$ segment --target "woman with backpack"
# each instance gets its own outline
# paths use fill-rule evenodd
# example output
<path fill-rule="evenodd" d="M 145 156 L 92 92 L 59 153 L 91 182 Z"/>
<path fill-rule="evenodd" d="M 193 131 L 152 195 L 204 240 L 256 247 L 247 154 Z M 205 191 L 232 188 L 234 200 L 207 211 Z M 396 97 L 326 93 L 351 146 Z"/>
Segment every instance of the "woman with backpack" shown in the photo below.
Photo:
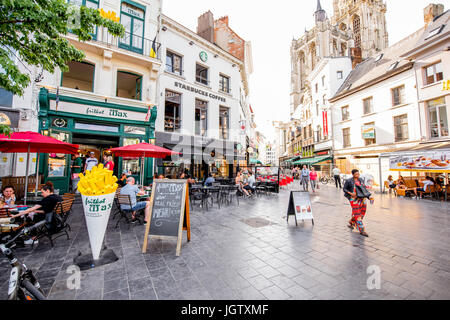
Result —
<path fill-rule="evenodd" d="M 345 196 L 349 201 L 352 208 L 352 217 L 349 223 L 348 227 L 352 230 L 356 228 L 360 233 L 363 237 L 369 237 L 365 230 L 362 220 L 364 219 L 366 213 L 367 207 L 367 200 L 368 198 L 373 205 L 374 200 L 371 194 L 367 189 L 364 183 L 360 178 L 359 170 L 355 169 L 352 172 L 352 178 L 346 180 L 343 190 L 345 194 Z"/>

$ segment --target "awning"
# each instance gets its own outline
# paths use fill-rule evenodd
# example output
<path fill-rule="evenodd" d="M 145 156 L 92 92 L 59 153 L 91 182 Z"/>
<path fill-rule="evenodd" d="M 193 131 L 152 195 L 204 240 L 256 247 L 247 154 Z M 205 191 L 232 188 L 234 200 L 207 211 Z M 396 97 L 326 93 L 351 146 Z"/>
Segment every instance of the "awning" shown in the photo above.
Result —
<path fill-rule="evenodd" d="M 261 161 L 260 161 L 256 159 L 250 159 L 250 164 L 262 164 Z"/>
<path fill-rule="evenodd" d="M 331 160 L 332 158 L 332 156 L 328 155 L 324 156 L 320 156 L 309 158 L 308 158 L 301 159 L 292 163 L 295 165 L 312 165 L 323 162 L 324 161 Z"/>

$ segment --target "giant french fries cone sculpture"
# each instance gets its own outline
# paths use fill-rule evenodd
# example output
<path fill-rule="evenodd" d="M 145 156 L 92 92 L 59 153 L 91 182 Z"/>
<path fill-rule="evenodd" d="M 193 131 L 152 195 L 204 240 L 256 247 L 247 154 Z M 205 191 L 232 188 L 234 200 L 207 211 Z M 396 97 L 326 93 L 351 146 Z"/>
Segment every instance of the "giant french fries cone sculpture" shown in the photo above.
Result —
<path fill-rule="evenodd" d="M 102 164 L 101 164 L 91 170 L 86 172 L 85 175 L 80 174 L 80 180 L 78 185 L 78 189 L 82 196 L 83 205 L 92 253 L 94 260 L 99 260 L 102 246 L 114 199 L 115 193 L 117 189 L 117 177 L 113 176 L 113 172 L 104 168 Z"/>

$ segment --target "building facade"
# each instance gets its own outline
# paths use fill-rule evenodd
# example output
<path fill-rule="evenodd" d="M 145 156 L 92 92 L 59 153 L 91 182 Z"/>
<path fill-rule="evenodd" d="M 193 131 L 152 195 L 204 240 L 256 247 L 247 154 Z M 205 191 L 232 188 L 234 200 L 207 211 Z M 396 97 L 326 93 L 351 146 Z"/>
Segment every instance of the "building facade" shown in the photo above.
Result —
<path fill-rule="evenodd" d="M 158 145 L 169 148 L 181 153 L 182 157 L 158 160 L 158 172 L 174 177 L 181 172 L 188 172 L 193 176 L 199 179 L 203 179 L 211 172 L 225 178 L 231 177 L 239 161 L 246 160 L 238 150 L 238 145 L 242 143 L 240 123 L 241 117 L 241 89 L 242 83 L 241 74 L 245 69 L 244 62 L 218 46 L 166 16 L 162 16 L 162 31 L 161 35 L 163 60 L 165 64 L 160 77 L 159 94 L 162 98 L 158 107 L 158 117 L 156 123 L 156 141 Z"/>
<path fill-rule="evenodd" d="M 80 145 L 79 152 L 82 157 L 92 150 L 100 163 L 103 156 L 110 148 L 143 142 L 154 142 L 158 100 L 157 89 L 159 70 L 161 65 L 158 40 L 159 22 L 161 11 L 160 1 L 130 0 L 107 1 L 103 0 L 74 1 L 74 5 L 83 5 L 99 9 L 119 17 L 125 28 L 125 36 L 121 38 L 111 36 L 106 29 L 96 28 L 92 41 L 80 42 L 73 33 L 65 36 L 70 43 L 85 53 L 85 59 L 81 62 L 68 62 L 69 71 L 63 73 L 58 70 L 52 74 L 44 72 L 40 83 L 33 83 L 18 102 L 27 111 L 18 129 L 36 131 L 63 141 Z M 41 155 L 39 172 L 48 180 L 52 181 L 59 192 L 68 192 L 71 178 L 70 156 L 55 154 Z M 144 181 L 139 181 L 141 160 L 131 159 L 115 158 L 115 175 L 127 170 L 141 183 L 148 183 L 153 175 L 153 164 L 151 159 L 145 159 L 145 174 Z M 21 165 L 14 175 L 25 175 Z M 32 166 L 30 172 L 34 172 L 36 164 L 34 155 Z"/>

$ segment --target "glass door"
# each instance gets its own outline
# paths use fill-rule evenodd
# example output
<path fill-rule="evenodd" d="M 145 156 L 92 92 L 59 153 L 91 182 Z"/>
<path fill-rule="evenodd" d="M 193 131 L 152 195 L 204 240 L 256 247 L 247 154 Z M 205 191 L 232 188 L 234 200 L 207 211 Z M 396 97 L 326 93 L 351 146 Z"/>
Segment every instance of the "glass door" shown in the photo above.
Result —
<path fill-rule="evenodd" d="M 71 155 L 62 154 L 56 153 L 51 153 L 45 156 L 47 161 L 45 161 L 46 165 L 44 168 L 44 174 L 46 178 L 46 181 L 50 181 L 54 184 L 55 193 L 63 194 L 64 193 L 69 192 L 70 175 L 70 171 Z M 49 131 L 49 136 L 60 141 L 70 143 L 71 141 L 71 134 L 68 132 L 51 129 Z"/>

